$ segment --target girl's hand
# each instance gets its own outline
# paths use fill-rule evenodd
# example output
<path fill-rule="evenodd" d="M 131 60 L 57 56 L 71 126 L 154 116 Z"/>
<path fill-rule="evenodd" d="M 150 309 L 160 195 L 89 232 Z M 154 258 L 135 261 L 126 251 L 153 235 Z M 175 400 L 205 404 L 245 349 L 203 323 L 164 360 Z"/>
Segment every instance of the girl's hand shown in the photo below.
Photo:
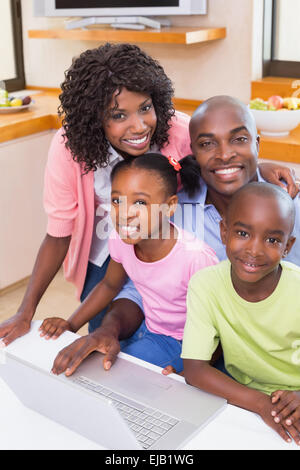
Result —
<path fill-rule="evenodd" d="M 274 184 L 281 187 L 286 190 L 293 199 L 299 192 L 299 184 L 296 180 L 296 178 L 294 170 L 284 166 L 269 162 L 259 163 L 259 169 L 262 176 L 267 182 Z"/>
<path fill-rule="evenodd" d="M 164 375 L 168 375 L 172 373 L 176 373 L 176 369 L 173 366 L 169 365 L 167 366 L 162 370 L 162 374 Z"/>
<path fill-rule="evenodd" d="M 72 331 L 71 327 L 68 321 L 65 320 L 57 317 L 52 317 L 54 318 L 49 318 L 43 321 L 42 325 L 40 326 L 39 331 L 41 331 L 40 335 L 41 337 L 45 337 L 47 340 L 51 338 L 53 339 L 57 339 L 63 332 L 67 330 Z"/>
<path fill-rule="evenodd" d="M 184 376 L 184 371 L 183 371 L 179 373 L 178 374 L 176 370 L 173 366 L 169 365 L 170 366 L 167 366 L 162 370 L 162 374 L 167 376 L 168 375 L 172 373 L 177 374 L 183 376 Z"/>
<path fill-rule="evenodd" d="M 275 392 L 271 395 L 272 409 L 271 414 L 273 418 L 276 423 L 283 423 L 289 427 L 292 425 L 297 428 L 300 433 L 300 392 L 284 391 L 280 390 Z M 300 444 L 300 437 L 297 443 Z"/>

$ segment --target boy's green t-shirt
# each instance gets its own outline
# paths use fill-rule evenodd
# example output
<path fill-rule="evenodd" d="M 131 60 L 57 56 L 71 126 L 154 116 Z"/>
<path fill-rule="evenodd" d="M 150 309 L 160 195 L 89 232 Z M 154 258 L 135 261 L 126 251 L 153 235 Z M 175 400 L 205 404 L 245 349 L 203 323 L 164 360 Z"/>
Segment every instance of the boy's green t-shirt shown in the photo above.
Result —
<path fill-rule="evenodd" d="M 209 361 L 220 340 L 223 348 L 226 369 L 237 381 L 245 385 L 269 394 L 276 390 L 300 390 L 300 267 L 286 261 L 281 263 L 282 269 L 281 277 L 275 291 L 265 300 L 254 303 L 246 301 L 237 294 L 232 284 L 230 272 L 230 262 L 226 260 L 217 265 L 206 268 L 196 273 L 190 280 L 187 299 L 187 318 L 184 333 L 182 352 L 182 358 Z"/>

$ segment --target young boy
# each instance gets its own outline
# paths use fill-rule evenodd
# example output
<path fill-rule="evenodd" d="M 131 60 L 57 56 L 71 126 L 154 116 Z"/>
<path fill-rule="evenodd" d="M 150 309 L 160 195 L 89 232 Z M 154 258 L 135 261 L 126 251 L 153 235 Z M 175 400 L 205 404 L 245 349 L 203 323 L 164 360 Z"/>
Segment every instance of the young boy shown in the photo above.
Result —
<path fill-rule="evenodd" d="M 236 192 L 232 198 L 226 215 L 221 222 L 221 238 L 226 247 L 227 260 L 198 272 L 192 278 L 189 284 L 187 303 L 188 308 L 182 350 L 184 362 L 184 374 L 187 382 L 206 391 L 226 398 L 228 402 L 256 413 L 286 441 L 291 443 L 291 438 L 300 446 L 300 396 L 296 391 L 300 390 L 300 326 L 300 267 L 282 260 L 290 251 L 295 240 L 291 234 L 294 226 L 295 210 L 293 202 L 284 190 L 267 183 L 250 183 Z M 232 378 L 209 365 L 210 358 L 220 342 L 222 346 L 226 368 Z"/>

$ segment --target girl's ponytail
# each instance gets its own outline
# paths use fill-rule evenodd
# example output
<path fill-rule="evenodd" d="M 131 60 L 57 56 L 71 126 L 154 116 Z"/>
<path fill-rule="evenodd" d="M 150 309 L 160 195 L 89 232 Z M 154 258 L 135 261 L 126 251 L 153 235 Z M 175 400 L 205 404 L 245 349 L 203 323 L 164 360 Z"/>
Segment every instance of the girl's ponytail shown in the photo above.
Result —
<path fill-rule="evenodd" d="M 200 182 L 201 170 L 199 165 L 193 155 L 188 155 L 179 161 L 181 168 L 179 171 L 183 188 L 183 190 L 187 193 L 189 197 L 193 197 L 200 188 Z"/>
<path fill-rule="evenodd" d="M 116 164 L 111 173 L 111 180 L 112 182 L 117 173 L 123 169 L 130 168 L 138 168 L 151 171 L 156 171 L 164 181 L 164 185 L 170 196 L 171 195 L 176 194 L 180 187 L 179 182 L 177 177 L 180 176 L 181 181 L 184 191 L 186 191 L 189 197 L 193 197 L 200 188 L 200 168 L 195 158 L 191 155 L 188 156 L 179 161 L 175 160 L 172 156 L 165 157 L 164 155 L 157 153 L 148 153 L 137 157 L 133 157 L 122 160 Z"/>

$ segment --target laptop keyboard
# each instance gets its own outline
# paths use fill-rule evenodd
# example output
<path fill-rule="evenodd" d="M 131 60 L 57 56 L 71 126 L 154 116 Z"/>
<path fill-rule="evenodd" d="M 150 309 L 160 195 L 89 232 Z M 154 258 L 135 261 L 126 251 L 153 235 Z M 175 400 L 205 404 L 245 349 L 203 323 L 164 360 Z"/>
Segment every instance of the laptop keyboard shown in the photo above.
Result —
<path fill-rule="evenodd" d="M 144 449 L 148 449 L 150 447 L 175 426 L 180 421 L 156 409 L 145 406 L 138 402 L 129 399 L 116 393 L 112 390 L 97 383 L 83 376 L 78 376 L 80 377 L 73 378 L 72 381 L 96 393 L 109 399 L 121 415 L 132 431 L 140 444 Z"/>

